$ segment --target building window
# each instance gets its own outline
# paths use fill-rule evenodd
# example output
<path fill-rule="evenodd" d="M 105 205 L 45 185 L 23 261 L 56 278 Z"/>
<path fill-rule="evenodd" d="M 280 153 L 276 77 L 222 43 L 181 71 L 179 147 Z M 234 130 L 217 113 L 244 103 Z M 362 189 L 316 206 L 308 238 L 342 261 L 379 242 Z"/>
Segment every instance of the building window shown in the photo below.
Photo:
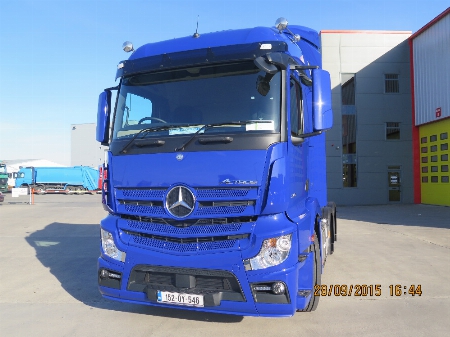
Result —
<path fill-rule="evenodd" d="M 385 93 L 399 93 L 399 81 L 398 74 L 385 74 Z"/>
<path fill-rule="evenodd" d="M 400 123 L 396 122 L 387 122 L 386 125 L 386 139 L 389 140 L 395 140 L 400 139 Z"/>
<path fill-rule="evenodd" d="M 341 110 L 342 112 L 342 147 L 343 187 L 357 187 L 357 157 L 356 134 L 357 122 L 356 124 L 355 85 L 355 74 L 341 74 L 341 100 L 342 106 Z"/>

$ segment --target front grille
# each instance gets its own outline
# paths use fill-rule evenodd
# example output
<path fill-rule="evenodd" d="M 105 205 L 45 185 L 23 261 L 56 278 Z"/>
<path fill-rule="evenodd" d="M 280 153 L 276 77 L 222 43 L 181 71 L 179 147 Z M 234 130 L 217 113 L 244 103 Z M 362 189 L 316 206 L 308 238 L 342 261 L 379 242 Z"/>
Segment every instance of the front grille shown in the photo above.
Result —
<path fill-rule="evenodd" d="M 128 220 L 127 222 L 127 226 L 138 231 L 143 232 L 163 233 L 177 235 L 188 235 L 205 234 L 209 234 L 229 232 L 238 232 L 241 228 L 241 224 L 237 223 L 229 224 L 207 225 L 193 225 L 186 227 L 176 227 L 170 224 L 150 223 L 145 222 Z"/>
<path fill-rule="evenodd" d="M 192 217 L 205 217 L 221 215 L 226 216 L 235 216 L 244 215 L 249 216 L 254 213 L 254 208 L 253 203 L 249 205 L 229 206 L 211 206 L 203 207 L 199 206 L 192 214 Z M 132 214 L 148 216 L 154 216 L 159 217 L 168 216 L 163 206 L 161 206 L 156 203 L 146 203 L 148 204 L 133 202 L 125 202 L 120 199 L 118 207 L 118 211 L 125 214 Z"/>
<path fill-rule="evenodd" d="M 128 204 L 124 205 L 124 210 L 129 213 L 136 214 L 147 214 L 158 215 L 160 216 L 165 214 L 164 208 L 160 206 L 156 206 L 138 205 L 133 205 Z"/>
<path fill-rule="evenodd" d="M 124 198 L 140 198 L 155 199 L 159 199 L 163 198 L 165 191 L 165 189 L 118 189 L 122 194 Z"/>
<path fill-rule="evenodd" d="M 217 189 L 211 188 L 209 189 L 197 189 L 197 192 L 198 198 L 212 199 L 215 198 L 229 198 L 244 197 L 248 194 L 250 190 L 249 188 L 243 189 Z"/>
<path fill-rule="evenodd" d="M 194 213 L 194 215 L 199 216 L 206 216 L 215 215 L 226 214 L 224 215 L 231 214 L 240 214 L 244 212 L 248 206 L 213 206 L 211 207 L 199 207 Z"/>
<path fill-rule="evenodd" d="M 149 300 L 156 300 L 156 291 L 166 291 L 200 295 L 205 295 L 205 306 L 219 305 L 221 300 L 236 301 L 246 301 L 240 285 L 234 274 L 229 271 L 186 268 L 167 267 L 144 265 L 136 265 L 131 272 L 127 287 L 128 291 L 146 292 L 148 296 Z"/>
<path fill-rule="evenodd" d="M 125 234 L 130 235 L 133 241 L 133 243 L 139 246 L 144 246 L 148 248 L 153 248 L 177 252 L 185 252 L 206 251 L 228 249 L 233 248 L 238 245 L 239 240 L 245 239 L 249 238 L 249 234 L 220 236 L 200 237 L 179 238 L 173 237 L 167 237 L 150 234 L 135 233 L 128 231 L 124 231 Z"/>
<path fill-rule="evenodd" d="M 249 238 L 257 218 L 251 217 L 205 219 L 178 221 L 159 218 L 132 216 L 121 216 L 118 222 L 118 227 L 120 231 L 122 241 L 141 248 L 148 249 L 164 250 L 170 252 L 204 252 L 222 250 L 231 250 L 242 249 L 251 243 Z"/>
<path fill-rule="evenodd" d="M 195 197 L 196 201 L 195 208 L 192 213 L 188 215 L 189 209 L 181 206 L 172 207 L 172 213 L 176 212 L 177 216 L 187 216 L 187 218 L 195 218 L 225 216 L 249 216 L 254 215 L 258 198 L 258 187 L 221 188 L 210 188 L 189 188 Z M 137 188 L 119 187 L 115 189 L 115 195 L 117 202 L 117 213 L 124 214 L 153 217 L 172 218 L 165 206 L 167 194 L 171 191 L 175 191 L 169 200 L 168 204 L 175 205 L 181 191 L 185 202 L 189 201 L 193 203 L 192 197 L 184 187 L 170 189 L 166 188 Z M 186 213 L 177 213 L 179 210 Z"/>

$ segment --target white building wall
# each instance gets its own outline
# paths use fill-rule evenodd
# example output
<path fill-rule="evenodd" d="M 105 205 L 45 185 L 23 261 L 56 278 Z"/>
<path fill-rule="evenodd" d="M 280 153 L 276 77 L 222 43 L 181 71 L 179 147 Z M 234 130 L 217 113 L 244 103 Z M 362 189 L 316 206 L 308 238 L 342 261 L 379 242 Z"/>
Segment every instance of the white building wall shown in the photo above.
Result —
<path fill-rule="evenodd" d="M 99 142 L 96 141 L 96 123 L 89 123 L 85 124 L 75 124 L 71 125 L 71 166 L 87 166 L 95 168 L 103 164 L 104 158 L 104 152 L 107 147 L 101 146 Z"/>
<path fill-rule="evenodd" d="M 450 116 L 450 13 L 444 17 L 413 39 L 414 87 L 415 114 L 416 126 L 427 123 L 439 120 Z M 440 116 L 437 116 L 436 109 L 441 109 Z"/>

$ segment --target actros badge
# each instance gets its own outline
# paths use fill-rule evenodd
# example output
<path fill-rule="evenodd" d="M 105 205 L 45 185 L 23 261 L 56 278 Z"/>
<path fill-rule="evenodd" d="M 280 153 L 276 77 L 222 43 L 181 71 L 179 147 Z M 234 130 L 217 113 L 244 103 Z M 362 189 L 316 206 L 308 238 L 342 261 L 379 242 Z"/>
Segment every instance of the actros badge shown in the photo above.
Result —
<path fill-rule="evenodd" d="M 221 182 L 223 184 L 246 185 L 253 185 L 257 184 L 257 181 L 245 180 L 234 180 L 226 179 Z"/>

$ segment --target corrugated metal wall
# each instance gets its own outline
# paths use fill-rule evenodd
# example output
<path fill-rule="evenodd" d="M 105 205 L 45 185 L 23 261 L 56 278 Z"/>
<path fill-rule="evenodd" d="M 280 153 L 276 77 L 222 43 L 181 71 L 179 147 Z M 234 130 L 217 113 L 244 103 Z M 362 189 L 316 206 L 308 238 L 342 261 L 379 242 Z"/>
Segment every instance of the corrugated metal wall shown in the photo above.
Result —
<path fill-rule="evenodd" d="M 416 125 L 419 125 L 443 119 L 450 116 L 450 13 L 413 39 L 414 75 L 415 115 Z M 437 116 L 436 109 L 441 108 L 440 116 Z"/>

